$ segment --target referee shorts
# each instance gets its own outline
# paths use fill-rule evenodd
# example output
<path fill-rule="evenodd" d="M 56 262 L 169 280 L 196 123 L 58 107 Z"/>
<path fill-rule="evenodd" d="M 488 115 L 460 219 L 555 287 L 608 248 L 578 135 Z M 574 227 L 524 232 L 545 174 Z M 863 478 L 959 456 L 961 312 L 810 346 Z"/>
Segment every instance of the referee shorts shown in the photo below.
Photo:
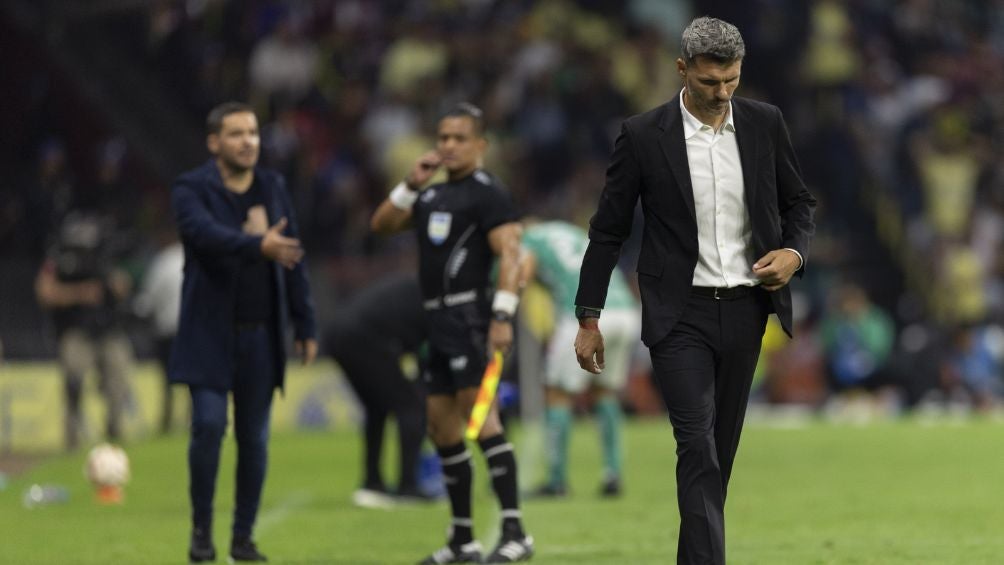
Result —
<path fill-rule="evenodd" d="M 479 387 L 484 370 L 487 364 L 487 333 L 489 320 L 482 307 L 477 304 L 466 304 L 459 306 L 451 307 L 427 313 L 429 324 L 429 353 L 422 370 L 422 377 L 429 395 L 441 394 L 454 395 L 458 391 L 466 388 Z"/>

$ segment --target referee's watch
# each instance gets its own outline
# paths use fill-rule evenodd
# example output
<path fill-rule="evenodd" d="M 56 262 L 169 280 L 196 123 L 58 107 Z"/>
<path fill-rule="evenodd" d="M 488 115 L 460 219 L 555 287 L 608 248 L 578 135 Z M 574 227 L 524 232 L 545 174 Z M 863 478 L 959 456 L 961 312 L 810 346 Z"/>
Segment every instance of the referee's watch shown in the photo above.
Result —
<path fill-rule="evenodd" d="M 584 318 L 600 318 L 601 310 L 599 309 L 592 308 L 580 306 L 576 306 L 575 311 L 575 317 L 580 320 Z"/>
<path fill-rule="evenodd" d="M 504 323 L 512 323 L 513 319 L 513 315 L 501 310 L 495 310 L 492 314 L 492 320 Z"/>

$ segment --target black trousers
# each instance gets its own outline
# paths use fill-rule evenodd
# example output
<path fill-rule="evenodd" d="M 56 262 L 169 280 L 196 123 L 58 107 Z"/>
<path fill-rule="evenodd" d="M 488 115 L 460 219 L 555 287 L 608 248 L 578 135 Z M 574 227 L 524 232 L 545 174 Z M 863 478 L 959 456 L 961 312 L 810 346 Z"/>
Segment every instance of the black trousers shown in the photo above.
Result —
<path fill-rule="evenodd" d="M 676 326 L 665 338 L 650 348 L 654 379 L 666 405 L 677 445 L 677 496 L 681 519 L 677 563 L 682 564 L 725 564 L 724 506 L 728 482 L 737 450 L 752 380 L 770 307 L 767 292 L 757 288 L 742 297 L 726 301 L 704 296 L 692 296 Z"/>
<path fill-rule="evenodd" d="M 421 379 L 408 380 L 400 369 L 401 350 L 378 342 L 344 336 L 339 340 L 337 336 L 332 340 L 339 344 L 332 353 L 359 399 L 365 411 L 363 432 L 364 442 L 364 487 L 381 490 L 386 487 L 381 472 L 381 461 L 385 424 L 390 415 L 394 416 L 397 424 L 399 445 L 399 467 L 398 490 L 409 493 L 418 491 L 418 466 L 422 442 L 426 433 L 425 406 L 425 392 Z"/>

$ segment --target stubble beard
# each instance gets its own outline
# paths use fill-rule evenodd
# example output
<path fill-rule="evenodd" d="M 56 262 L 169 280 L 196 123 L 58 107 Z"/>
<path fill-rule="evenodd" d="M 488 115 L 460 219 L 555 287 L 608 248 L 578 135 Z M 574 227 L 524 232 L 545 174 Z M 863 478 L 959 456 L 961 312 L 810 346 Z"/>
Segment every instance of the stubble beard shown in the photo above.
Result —
<path fill-rule="evenodd" d="M 257 159 L 253 160 L 251 164 L 247 166 L 242 163 L 237 159 L 224 156 L 220 156 L 220 161 L 224 168 L 231 174 L 236 175 L 244 174 L 254 169 Z"/>

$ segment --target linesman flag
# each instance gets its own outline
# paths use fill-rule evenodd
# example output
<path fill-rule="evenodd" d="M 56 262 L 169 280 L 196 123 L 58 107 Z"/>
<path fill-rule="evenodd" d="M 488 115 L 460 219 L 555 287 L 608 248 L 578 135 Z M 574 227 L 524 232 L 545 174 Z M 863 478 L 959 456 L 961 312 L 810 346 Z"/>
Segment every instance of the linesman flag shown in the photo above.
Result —
<path fill-rule="evenodd" d="M 465 437 L 469 440 L 475 440 L 479 435 L 495 397 L 503 367 L 503 354 L 496 350 L 493 357 L 486 367 L 482 377 L 480 387 L 466 428 Z"/>

